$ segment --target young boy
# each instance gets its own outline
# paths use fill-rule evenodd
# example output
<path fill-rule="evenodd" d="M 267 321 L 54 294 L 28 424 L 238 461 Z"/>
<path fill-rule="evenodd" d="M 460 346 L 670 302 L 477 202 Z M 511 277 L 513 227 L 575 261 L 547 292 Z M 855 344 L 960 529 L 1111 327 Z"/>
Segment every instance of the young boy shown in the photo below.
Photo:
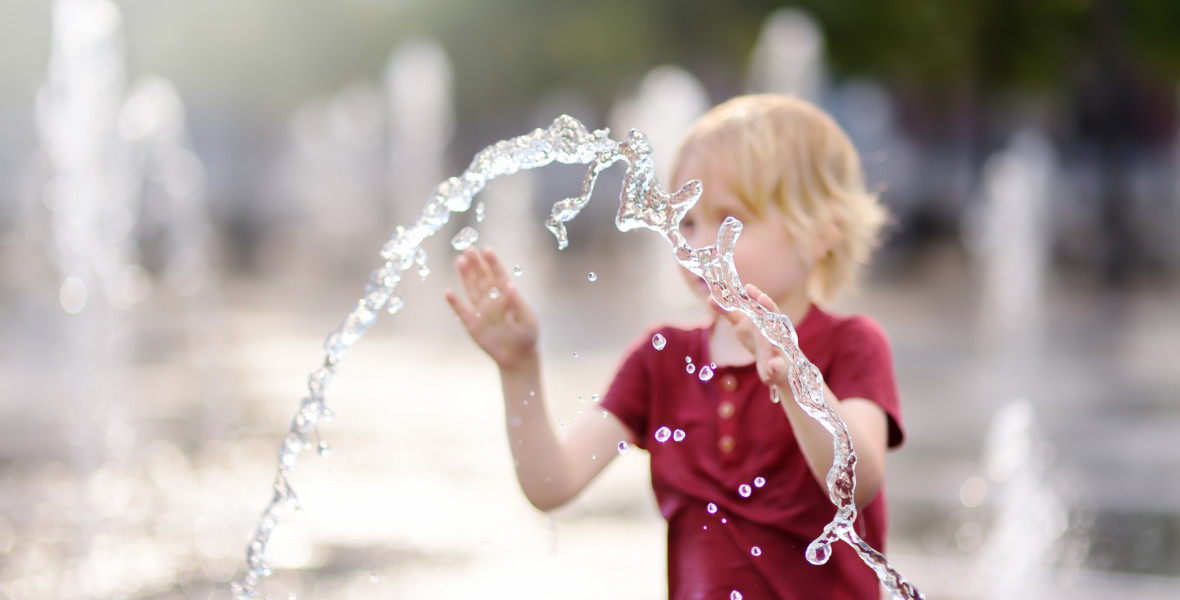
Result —
<path fill-rule="evenodd" d="M 537 348 L 538 322 L 493 251 L 469 249 L 455 261 L 467 298 L 448 290 L 445 295 L 471 336 L 499 365 L 511 448 L 518 465 L 517 475 L 525 495 L 540 510 L 554 509 L 577 495 L 609 462 L 589 457 L 613 457 L 621 440 L 650 451 L 652 483 L 661 512 L 668 522 L 668 575 L 670 599 L 728 599 L 735 590 L 744 599 L 878 599 L 878 579 L 850 548 L 838 543 L 828 564 L 816 567 L 805 561 L 804 550 L 835 514 L 824 481 L 833 460 L 832 436 L 791 401 L 786 356 L 757 332 L 743 314 L 713 310 L 711 322 L 690 328 L 664 326 L 649 331 L 633 344 L 603 400 L 608 418 L 580 420 L 560 438 L 546 413 Z M 889 345 L 881 328 L 865 316 L 837 317 L 819 307 L 849 283 L 869 255 L 887 215 L 874 196 L 865 191 L 857 153 L 835 123 L 818 109 L 785 95 L 760 95 L 735 98 L 706 113 L 690 130 L 677 156 L 674 180 L 701 179 L 705 192 L 679 226 L 693 248 L 713 244 L 722 220 L 734 215 L 745 225 L 734 251 L 734 264 L 749 293 L 767 308 L 787 315 L 795 325 L 801 350 L 824 376 L 826 398 L 847 423 L 858 457 L 856 468 L 857 533 L 872 546 L 883 551 L 887 521 L 883 484 L 885 449 L 901 445 L 904 437 Z M 708 381 L 686 373 L 686 356 L 697 365 L 717 364 Z M 685 271 L 685 276 L 703 301 L 709 302 L 704 281 Z M 661 350 L 651 344 L 656 332 L 666 340 Z M 684 431 L 670 441 L 661 427 Z M 771 387 L 786 401 L 773 403 Z"/>

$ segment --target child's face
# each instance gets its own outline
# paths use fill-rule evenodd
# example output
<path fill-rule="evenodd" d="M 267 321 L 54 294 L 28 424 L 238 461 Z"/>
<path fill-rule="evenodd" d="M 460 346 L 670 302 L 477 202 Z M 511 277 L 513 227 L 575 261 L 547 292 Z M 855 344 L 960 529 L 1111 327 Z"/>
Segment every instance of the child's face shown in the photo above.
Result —
<path fill-rule="evenodd" d="M 815 261 L 804 255 L 788 234 L 786 217 L 775 203 L 769 201 L 762 217 L 755 215 L 727 184 L 730 178 L 723 167 L 704 159 L 697 153 L 689 153 L 676 169 L 677 181 L 700 179 L 704 187 L 702 197 L 681 222 L 680 230 L 692 247 L 701 247 L 713 244 L 716 240 L 719 227 L 726 217 L 733 216 L 742 222 L 743 228 L 734 250 L 734 264 L 743 283 L 753 283 L 781 306 L 792 300 L 796 303 L 807 296 L 806 284 Z M 683 274 L 695 293 L 704 300 L 708 297 L 708 287 L 702 279 L 684 269 Z"/>

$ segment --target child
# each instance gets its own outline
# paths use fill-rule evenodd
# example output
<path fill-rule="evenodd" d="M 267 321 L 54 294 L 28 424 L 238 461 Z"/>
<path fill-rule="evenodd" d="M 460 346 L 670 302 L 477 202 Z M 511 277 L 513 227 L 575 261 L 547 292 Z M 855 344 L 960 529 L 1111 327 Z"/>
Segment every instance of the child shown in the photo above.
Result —
<path fill-rule="evenodd" d="M 567 435 L 557 436 L 542 400 L 537 321 L 492 250 L 468 250 L 455 261 L 467 298 L 448 290 L 445 295 L 471 336 L 499 365 L 511 448 L 519 464 L 517 474 L 524 493 L 539 510 L 555 509 L 578 494 L 610 461 L 589 458 L 614 456 L 620 440 L 650 451 L 652 483 L 661 512 L 668 521 L 669 598 L 727 600 L 735 590 L 745 599 L 878 599 L 877 577 L 846 544 L 836 544 L 826 566 L 807 564 L 803 552 L 835 514 L 824 480 L 834 458 L 831 436 L 792 401 L 784 354 L 761 336 L 743 314 L 714 308 L 711 321 L 692 328 L 658 327 L 635 341 L 602 402 L 609 418 L 579 420 Z M 767 308 L 787 315 L 795 325 L 801 350 L 823 373 L 827 400 L 846 421 L 856 452 L 857 533 L 870 545 L 883 551 L 887 520 L 883 483 L 885 450 L 900 445 L 904 437 L 890 348 L 881 328 L 865 316 L 840 317 L 819 307 L 852 280 L 858 266 L 866 261 L 887 215 L 874 196 L 865 192 L 858 155 L 830 117 L 802 101 L 778 94 L 733 98 L 704 115 L 689 132 L 677 156 L 673 181 L 702 180 L 703 195 L 679 226 L 693 248 L 712 244 L 723 219 L 734 215 L 745 225 L 734 251 L 735 266 L 749 293 Z M 686 355 L 697 365 L 717 364 L 708 381 L 686 373 Z M 685 275 L 703 302 L 709 297 L 704 281 L 685 271 Z M 684 431 L 681 441 L 654 436 L 663 427 Z M 667 340 L 662 351 L 652 346 L 655 332 Z M 769 386 L 785 401 L 775 404 Z"/>

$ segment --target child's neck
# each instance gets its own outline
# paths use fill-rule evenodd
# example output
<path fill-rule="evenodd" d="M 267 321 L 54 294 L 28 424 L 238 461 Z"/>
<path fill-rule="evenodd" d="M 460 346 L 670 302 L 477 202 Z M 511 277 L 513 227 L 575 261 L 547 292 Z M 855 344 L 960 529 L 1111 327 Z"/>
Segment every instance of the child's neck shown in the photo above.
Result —
<path fill-rule="evenodd" d="M 709 351 L 711 360 L 718 365 L 743 365 L 753 363 L 755 359 L 754 355 L 748 351 L 738 338 L 736 329 L 725 317 L 717 316 L 714 320 L 713 328 L 709 341 Z M 796 298 L 789 298 L 777 303 L 781 313 L 786 315 L 796 328 L 806 315 L 812 303 L 809 297 L 804 294 Z"/>

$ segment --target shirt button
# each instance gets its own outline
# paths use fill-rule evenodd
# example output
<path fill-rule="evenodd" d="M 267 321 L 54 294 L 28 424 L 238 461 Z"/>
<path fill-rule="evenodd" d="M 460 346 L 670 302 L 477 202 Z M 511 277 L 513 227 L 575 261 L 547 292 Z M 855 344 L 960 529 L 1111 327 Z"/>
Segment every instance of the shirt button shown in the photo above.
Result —
<path fill-rule="evenodd" d="M 732 374 L 725 374 L 720 380 L 720 385 L 723 391 L 728 392 L 732 392 L 736 390 L 738 382 L 736 377 Z"/>
<path fill-rule="evenodd" d="M 734 403 L 731 401 L 726 400 L 721 402 L 718 407 L 718 414 L 723 419 L 728 419 L 733 417 L 736 409 Z"/>
<path fill-rule="evenodd" d="M 722 453 L 728 453 L 734 451 L 735 441 L 733 436 L 726 434 L 721 437 L 718 442 L 718 447 Z"/>

